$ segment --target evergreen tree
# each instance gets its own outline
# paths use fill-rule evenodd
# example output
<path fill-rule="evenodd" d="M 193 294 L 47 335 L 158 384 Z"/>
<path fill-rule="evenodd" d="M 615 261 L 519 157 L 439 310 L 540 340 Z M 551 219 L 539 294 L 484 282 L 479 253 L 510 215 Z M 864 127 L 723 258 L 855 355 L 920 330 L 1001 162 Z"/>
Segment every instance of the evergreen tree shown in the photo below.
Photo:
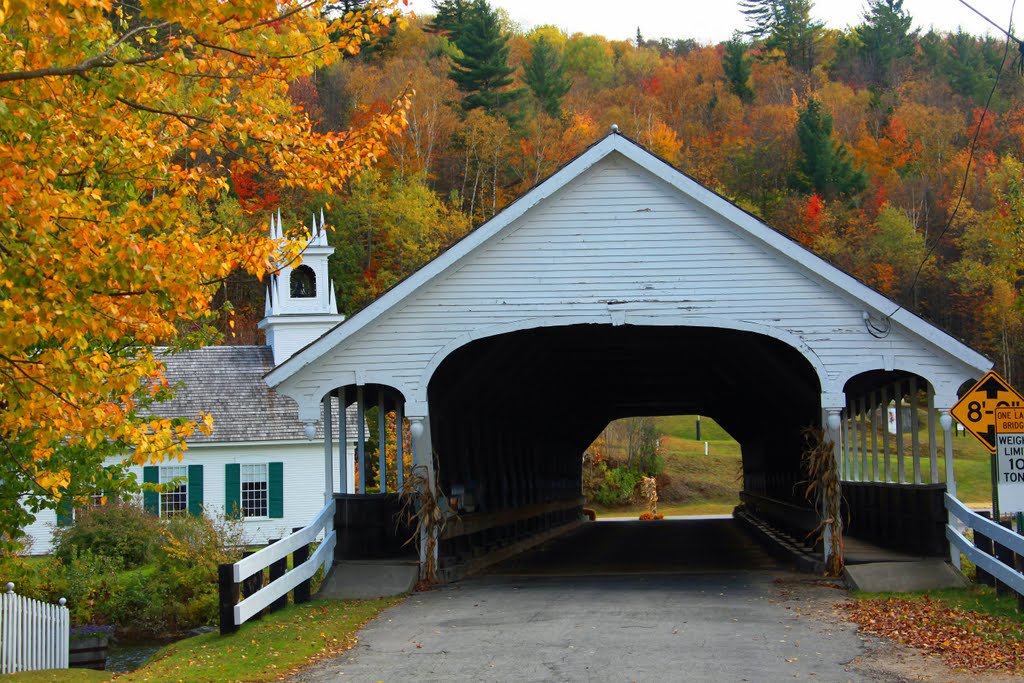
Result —
<path fill-rule="evenodd" d="M 815 49 L 822 30 L 822 24 L 811 19 L 810 14 L 813 4 L 811 0 L 742 0 L 740 4 L 741 10 L 753 25 L 745 33 L 756 39 L 765 41 L 765 47 L 772 49 L 781 49 L 791 67 L 810 73 L 815 64 Z"/>
<path fill-rule="evenodd" d="M 725 43 L 725 50 L 722 61 L 723 70 L 729 85 L 729 89 L 745 103 L 753 101 L 754 92 L 750 85 L 752 71 L 750 58 L 747 54 L 747 45 L 736 36 Z"/>
<path fill-rule="evenodd" d="M 869 81 L 876 86 L 885 88 L 891 86 L 893 82 L 894 71 L 900 63 L 910 58 L 914 53 L 917 31 L 911 31 L 912 17 L 902 9 L 903 0 L 868 0 L 863 23 L 854 30 L 859 41 L 857 52 L 867 68 Z"/>
<path fill-rule="evenodd" d="M 508 116 L 507 108 L 522 95 L 523 90 L 510 88 L 514 68 L 508 64 L 509 49 L 507 36 L 502 34 L 498 15 L 486 0 L 473 0 L 467 19 L 455 41 L 462 55 L 453 58 L 454 65 L 448 74 L 459 90 L 466 94 L 461 104 L 465 111 L 481 108 L 491 112 L 504 112 Z"/>
<path fill-rule="evenodd" d="M 557 119 L 561 114 L 561 99 L 570 89 L 573 83 L 566 77 L 565 68 L 555 47 L 542 35 L 532 46 L 530 58 L 524 64 L 524 79 L 544 112 Z"/>
<path fill-rule="evenodd" d="M 435 16 L 427 27 L 428 32 L 445 34 L 451 42 L 457 43 L 465 26 L 468 22 L 473 3 L 469 0 L 434 0 L 433 5 L 435 12 Z"/>
<path fill-rule="evenodd" d="M 816 99 L 811 99 L 800 113 L 796 130 L 801 154 L 796 172 L 791 178 L 792 187 L 804 192 L 813 192 L 827 199 L 855 195 L 867 187 L 867 178 L 863 170 L 855 169 L 845 146 L 832 140 L 833 124 L 831 116 Z"/>

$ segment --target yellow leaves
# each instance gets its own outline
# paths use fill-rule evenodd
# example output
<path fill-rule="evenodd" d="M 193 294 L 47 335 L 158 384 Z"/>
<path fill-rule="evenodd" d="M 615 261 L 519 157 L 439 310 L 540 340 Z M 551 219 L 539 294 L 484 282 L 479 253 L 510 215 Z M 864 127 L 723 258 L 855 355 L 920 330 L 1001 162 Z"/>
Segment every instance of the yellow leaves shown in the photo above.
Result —
<path fill-rule="evenodd" d="M 151 397 L 168 385 L 149 347 L 172 341 L 207 315 L 216 281 L 241 268 L 258 276 L 295 255 L 264 237 L 262 216 L 249 231 L 222 230 L 189 206 L 219 199 L 230 189 L 223 160 L 242 157 L 254 168 L 269 169 L 287 187 L 330 190 L 340 188 L 350 175 L 385 153 L 387 136 L 405 127 L 406 97 L 351 132 L 319 134 L 287 95 L 287 81 L 323 63 L 328 32 L 317 5 L 289 15 L 292 5 L 269 2 L 142 2 L 134 25 L 170 22 L 180 28 L 169 36 L 156 30 L 125 39 L 124 25 L 107 0 L 0 0 L 0 72 L 84 64 L 107 50 L 108 62 L 137 57 L 151 60 L 142 65 L 123 63 L 93 69 L 96 77 L 59 76 L 0 83 L 0 102 L 10 110 L 0 116 L 0 156 L 6 164 L 0 178 L 0 202 L 11 238 L 0 271 L 0 392 L 7 404 L 0 414 L 0 439 L 23 443 L 41 469 L 25 474 L 25 484 L 56 490 L 67 483 L 68 446 L 122 444 L 134 463 L 180 456 L 191 433 L 212 433 L 212 416 L 189 416 L 185 423 L 149 419 L 136 407 L 140 396 Z M 357 52 L 359 40 L 389 24 L 394 2 L 377 2 L 334 23 L 340 49 Z"/>

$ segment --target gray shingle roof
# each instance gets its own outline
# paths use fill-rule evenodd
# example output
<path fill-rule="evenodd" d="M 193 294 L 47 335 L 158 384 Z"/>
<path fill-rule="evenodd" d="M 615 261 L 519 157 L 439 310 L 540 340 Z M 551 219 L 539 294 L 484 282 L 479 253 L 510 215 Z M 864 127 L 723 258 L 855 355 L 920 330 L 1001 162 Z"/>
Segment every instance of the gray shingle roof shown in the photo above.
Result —
<path fill-rule="evenodd" d="M 297 417 L 297 405 L 292 399 L 269 388 L 262 377 L 274 367 L 271 349 L 267 346 L 213 346 L 190 351 L 159 356 L 166 366 L 167 381 L 176 392 L 174 399 L 154 405 L 152 412 L 157 416 L 170 418 L 179 416 L 194 419 L 201 413 L 210 413 L 214 419 L 214 431 L 208 436 L 198 432 L 188 439 L 190 443 L 215 443 L 249 441 L 305 440 L 304 427 Z M 347 411 L 346 430 L 349 439 L 355 439 L 357 435 L 355 405 Z M 315 439 L 322 441 L 322 409 Z M 337 421 L 337 402 L 335 398 L 332 413 Z"/>

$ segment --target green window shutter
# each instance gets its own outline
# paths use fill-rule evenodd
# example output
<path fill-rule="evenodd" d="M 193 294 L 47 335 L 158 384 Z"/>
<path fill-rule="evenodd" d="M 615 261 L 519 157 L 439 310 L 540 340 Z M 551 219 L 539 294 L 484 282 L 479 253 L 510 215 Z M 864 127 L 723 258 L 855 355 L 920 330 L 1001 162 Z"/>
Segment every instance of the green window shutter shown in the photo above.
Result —
<path fill-rule="evenodd" d="M 74 521 L 72 504 L 69 496 L 63 495 L 56 508 L 56 526 L 63 527 L 71 525 Z"/>
<path fill-rule="evenodd" d="M 188 504 L 188 513 L 195 516 L 203 515 L 203 465 L 188 465 L 188 486 L 187 490 Z"/>
<path fill-rule="evenodd" d="M 150 514 L 159 515 L 160 509 L 160 496 L 158 492 L 154 491 L 144 491 L 143 496 L 144 510 Z M 155 484 L 159 484 L 159 468 L 156 466 L 145 466 L 143 469 L 143 479 L 144 483 Z"/>
<path fill-rule="evenodd" d="M 229 517 L 237 517 L 241 516 L 240 476 L 240 464 L 225 464 L 225 515 Z"/>
<path fill-rule="evenodd" d="M 282 518 L 284 514 L 283 471 L 283 462 L 270 462 L 268 466 L 268 516 L 272 518 Z"/>

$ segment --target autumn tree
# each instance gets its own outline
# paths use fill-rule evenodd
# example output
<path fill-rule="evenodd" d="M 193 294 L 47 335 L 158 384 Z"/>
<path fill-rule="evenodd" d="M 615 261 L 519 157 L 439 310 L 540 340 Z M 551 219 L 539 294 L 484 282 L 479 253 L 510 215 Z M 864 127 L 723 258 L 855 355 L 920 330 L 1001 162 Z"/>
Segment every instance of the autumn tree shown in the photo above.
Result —
<path fill-rule="evenodd" d="M 831 115 L 824 110 L 820 102 L 812 98 L 800 112 L 796 130 L 801 153 L 792 181 L 793 186 L 800 191 L 815 192 L 828 199 L 856 194 L 867 187 L 867 178 L 863 171 L 855 168 L 845 145 L 833 139 L 833 124 Z"/>
<path fill-rule="evenodd" d="M 332 206 L 328 213 L 329 222 L 336 228 L 330 239 L 336 250 L 330 265 L 332 280 L 348 284 L 339 291 L 338 301 L 342 311 L 351 314 L 371 303 L 376 297 L 419 268 L 468 232 L 469 223 L 466 217 L 439 199 L 426 185 L 421 176 L 403 177 L 385 177 L 375 170 L 366 170 L 352 181 L 350 192 L 345 201 Z"/>
<path fill-rule="evenodd" d="M 543 34 L 532 44 L 530 58 L 523 64 L 524 80 L 543 111 L 549 116 L 556 118 L 560 116 L 562 99 L 572 86 L 572 82 L 566 77 L 564 65 L 556 49 Z"/>
<path fill-rule="evenodd" d="M 127 467 L 181 454 L 186 436 L 209 426 L 209 417 L 193 415 L 174 420 L 150 419 L 145 407 L 168 393 L 156 344 L 176 349 L 208 343 L 211 297 L 219 283 L 239 268 L 259 277 L 295 254 L 265 236 L 262 215 L 223 225 L 207 207 L 223 200 L 230 188 L 229 169 L 273 179 L 282 188 L 336 192 L 348 176 L 384 154 L 384 137 L 404 124 L 402 102 L 368 119 L 360 129 L 318 134 L 288 95 L 288 84 L 359 49 L 364 40 L 385 31 L 396 17 L 393 0 L 369 1 L 361 10 L 325 20 L 323 3 L 276 2 L 142 2 L 133 6 L 86 0 L 49 3 L 26 1 L 0 4 L 0 152 L 6 166 L 0 182 L 3 211 L 0 253 L 0 529 L 9 543 L 36 510 L 103 490 L 132 489 Z M 121 464 L 104 471 L 103 457 L 122 456 Z"/>

